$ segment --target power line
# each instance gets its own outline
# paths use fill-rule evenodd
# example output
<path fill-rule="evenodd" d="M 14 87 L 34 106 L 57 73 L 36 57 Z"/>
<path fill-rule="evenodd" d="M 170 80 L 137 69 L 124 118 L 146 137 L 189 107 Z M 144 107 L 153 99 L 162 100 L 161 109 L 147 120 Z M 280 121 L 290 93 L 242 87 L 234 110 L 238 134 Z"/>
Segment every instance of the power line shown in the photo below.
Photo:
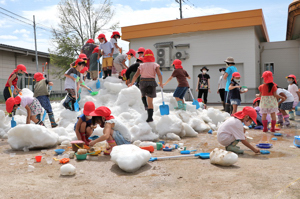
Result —
<path fill-rule="evenodd" d="M 1 7 L 0 8 L 1 9 L 12 14 L 27 20 L 31 22 L 33 21 L 29 19 L 19 15 L 8 10 Z"/>
<path fill-rule="evenodd" d="M 0 11 L 0 14 L 2 14 L 11 18 L 19 21 L 29 25 L 32 26 L 32 24 L 30 24 L 26 22 L 25 22 L 22 20 L 16 18 L 12 16 L 7 14 Z"/>

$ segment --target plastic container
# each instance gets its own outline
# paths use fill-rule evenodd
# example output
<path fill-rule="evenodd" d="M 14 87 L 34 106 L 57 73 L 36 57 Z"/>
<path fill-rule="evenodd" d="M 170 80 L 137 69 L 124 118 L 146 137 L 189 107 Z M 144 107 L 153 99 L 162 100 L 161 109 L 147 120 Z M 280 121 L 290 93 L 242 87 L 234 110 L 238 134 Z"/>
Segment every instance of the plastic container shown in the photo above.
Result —
<path fill-rule="evenodd" d="M 41 162 L 42 156 L 35 156 L 36 162 Z"/>
<path fill-rule="evenodd" d="M 163 146 L 162 143 L 158 142 L 156 144 L 157 150 L 161 150 Z"/>
<path fill-rule="evenodd" d="M 159 141 L 160 143 L 165 144 L 165 141 Z"/>
<path fill-rule="evenodd" d="M 76 152 L 77 152 L 79 148 L 75 145 L 77 145 L 82 148 L 84 147 L 84 142 L 80 140 L 75 140 L 77 141 L 73 141 L 71 142 L 72 146 L 72 150 Z"/>
<path fill-rule="evenodd" d="M 155 152 L 154 151 L 154 147 L 152 146 L 145 146 L 143 147 L 139 147 L 142 149 L 149 151 L 151 153 Z"/>
<path fill-rule="evenodd" d="M 48 163 L 49 165 L 52 164 L 53 159 L 51 158 L 46 158 L 47 165 Z"/>
<path fill-rule="evenodd" d="M 272 144 L 268 143 L 260 143 L 256 145 L 257 147 L 262 148 L 271 148 L 272 146 Z"/>
<path fill-rule="evenodd" d="M 300 101 L 295 108 L 295 114 L 298 116 L 300 116 Z"/>
<path fill-rule="evenodd" d="M 294 136 L 294 142 L 293 142 L 296 147 L 300 148 L 300 136 Z"/>
<path fill-rule="evenodd" d="M 94 153 L 79 154 L 75 153 L 77 161 L 78 160 L 85 160 L 88 154 L 89 155 Z"/>
<path fill-rule="evenodd" d="M 55 149 L 57 150 L 53 150 L 55 151 L 57 155 L 60 155 L 65 152 L 65 149 Z"/>

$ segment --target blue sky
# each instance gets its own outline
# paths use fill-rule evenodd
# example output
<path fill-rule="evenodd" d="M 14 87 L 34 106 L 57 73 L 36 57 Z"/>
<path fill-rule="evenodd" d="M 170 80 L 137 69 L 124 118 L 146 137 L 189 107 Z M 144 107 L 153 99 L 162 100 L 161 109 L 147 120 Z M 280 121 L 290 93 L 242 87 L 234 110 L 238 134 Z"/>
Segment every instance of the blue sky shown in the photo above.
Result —
<path fill-rule="evenodd" d="M 183 3 L 183 18 L 216 14 L 256 9 L 263 9 L 269 35 L 271 41 L 285 41 L 286 31 L 288 6 L 293 0 L 254 0 L 250 1 L 232 0 L 183 0 L 187 3 Z M 179 18 L 178 4 L 173 0 L 111 0 L 116 13 L 113 22 L 119 21 L 121 27 L 126 26 L 174 19 Z M 36 21 L 45 27 L 56 26 L 58 22 L 57 16 L 56 5 L 61 1 L 57 0 L 0 0 L 0 7 L 8 10 L 30 19 L 32 19 L 32 14 L 36 15 Z M 0 13 L 0 43 L 27 48 L 34 49 L 33 28 L 26 24 L 14 20 Z M 38 49 L 40 51 L 48 52 L 47 48 L 51 48 L 51 36 L 50 32 L 41 29 L 37 29 Z M 122 40 L 120 43 L 124 49 L 128 49 L 128 43 Z M 6 13 L 6 12 L 0 9 L 0 12 Z M 95 0 L 96 4 L 100 0 Z M 111 33 L 106 33 L 108 37 Z"/>

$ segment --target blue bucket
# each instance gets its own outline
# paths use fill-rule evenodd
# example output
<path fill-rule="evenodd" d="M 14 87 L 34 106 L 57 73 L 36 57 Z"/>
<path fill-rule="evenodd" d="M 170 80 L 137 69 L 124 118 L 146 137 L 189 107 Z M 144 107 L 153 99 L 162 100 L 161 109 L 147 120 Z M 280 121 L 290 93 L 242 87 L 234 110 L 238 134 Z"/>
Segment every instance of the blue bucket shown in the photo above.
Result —
<path fill-rule="evenodd" d="M 295 114 L 298 116 L 300 116 L 300 102 L 296 105 L 295 110 Z"/>
<path fill-rule="evenodd" d="M 300 136 L 294 136 L 294 142 L 293 142 L 296 147 L 300 148 Z"/>

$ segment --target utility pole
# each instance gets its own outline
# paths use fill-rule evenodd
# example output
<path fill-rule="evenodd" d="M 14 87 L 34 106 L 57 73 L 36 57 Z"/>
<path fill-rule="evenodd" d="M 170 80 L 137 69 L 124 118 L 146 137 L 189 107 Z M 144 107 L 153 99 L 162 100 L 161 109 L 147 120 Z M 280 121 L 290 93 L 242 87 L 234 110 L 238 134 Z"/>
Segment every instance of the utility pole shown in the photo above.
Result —
<path fill-rule="evenodd" d="M 36 28 L 35 19 L 35 15 L 33 15 L 33 21 L 34 35 L 35 45 L 35 49 L 36 63 L 36 70 L 38 73 L 38 59 L 37 48 L 36 33 Z"/>
<path fill-rule="evenodd" d="M 180 8 L 179 7 L 180 14 L 180 19 L 182 19 L 182 0 L 175 0 L 178 4 L 179 2 Z"/>

